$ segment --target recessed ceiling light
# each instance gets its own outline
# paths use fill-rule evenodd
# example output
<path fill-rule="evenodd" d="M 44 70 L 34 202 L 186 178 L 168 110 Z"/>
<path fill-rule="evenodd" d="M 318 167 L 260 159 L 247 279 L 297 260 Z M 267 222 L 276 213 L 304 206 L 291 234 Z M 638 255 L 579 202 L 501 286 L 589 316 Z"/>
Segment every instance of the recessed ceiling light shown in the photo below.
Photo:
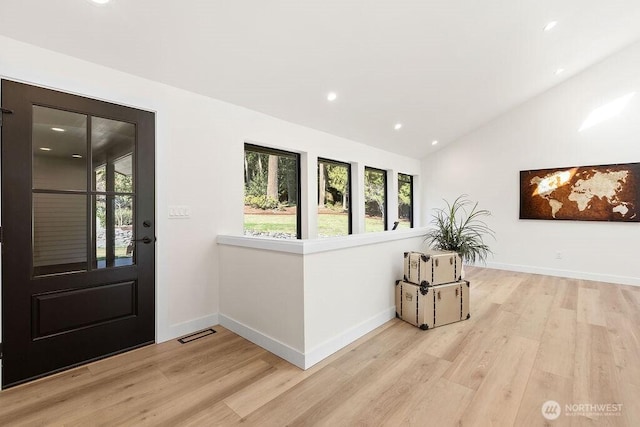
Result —
<path fill-rule="evenodd" d="M 40 147 L 39 149 L 43 151 L 51 151 L 51 148 L 45 147 Z"/>
<path fill-rule="evenodd" d="M 395 130 L 398 130 L 402 128 L 402 124 L 400 123 L 396 123 L 394 127 Z"/>
<path fill-rule="evenodd" d="M 564 68 L 558 68 L 555 72 L 556 75 L 558 75 L 562 74 L 565 70 Z"/>
<path fill-rule="evenodd" d="M 65 130 L 61 128 L 56 127 L 52 127 L 51 130 L 58 132 L 65 132 Z"/>
<path fill-rule="evenodd" d="M 544 30 L 546 32 L 550 31 L 557 25 L 557 21 L 551 21 L 545 25 Z"/>
<path fill-rule="evenodd" d="M 102 4 L 100 5 L 108 3 L 111 0 L 91 0 L 92 2 L 98 4 Z"/>
<path fill-rule="evenodd" d="M 435 139 L 433 142 L 432 140 L 432 145 L 437 145 L 438 143 L 437 139 L 436 141 Z"/>
<path fill-rule="evenodd" d="M 82 155 L 77 154 L 73 154 L 72 157 L 75 158 L 82 158 Z"/>
<path fill-rule="evenodd" d="M 329 101 L 333 101 L 337 99 L 337 94 L 334 92 L 330 92 L 329 94 L 328 92 L 327 98 Z"/>

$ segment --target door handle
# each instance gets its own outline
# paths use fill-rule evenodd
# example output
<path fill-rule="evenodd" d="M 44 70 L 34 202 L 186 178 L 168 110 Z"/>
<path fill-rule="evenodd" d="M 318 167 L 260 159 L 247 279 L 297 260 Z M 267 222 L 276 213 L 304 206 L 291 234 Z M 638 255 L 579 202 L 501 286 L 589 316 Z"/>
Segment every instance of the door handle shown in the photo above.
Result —
<path fill-rule="evenodd" d="M 150 237 L 146 236 L 143 237 L 139 239 L 135 239 L 132 241 L 137 242 L 141 242 L 145 244 L 149 244 L 158 240 L 157 239 L 155 236 L 152 241 L 152 239 Z"/>

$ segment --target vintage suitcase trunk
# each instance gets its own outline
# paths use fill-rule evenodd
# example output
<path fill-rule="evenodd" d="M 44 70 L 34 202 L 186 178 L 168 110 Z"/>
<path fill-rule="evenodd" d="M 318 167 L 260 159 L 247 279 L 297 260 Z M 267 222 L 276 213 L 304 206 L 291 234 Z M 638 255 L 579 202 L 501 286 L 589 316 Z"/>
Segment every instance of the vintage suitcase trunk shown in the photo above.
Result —
<path fill-rule="evenodd" d="M 418 252 L 404 252 L 404 281 L 420 285 L 434 286 L 442 284 L 455 282 L 461 280 L 462 259 L 456 252 L 448 251 L 431 251 L 426 253 Z"/>
<path fill-rule="evenodd" d="M 417 285 L 403 281 L 396 281 L 396 316 L 424 330 L 470 318 L 469 309 L 469 281 L 462 280 L 452 283 L 436 286 Z"/>

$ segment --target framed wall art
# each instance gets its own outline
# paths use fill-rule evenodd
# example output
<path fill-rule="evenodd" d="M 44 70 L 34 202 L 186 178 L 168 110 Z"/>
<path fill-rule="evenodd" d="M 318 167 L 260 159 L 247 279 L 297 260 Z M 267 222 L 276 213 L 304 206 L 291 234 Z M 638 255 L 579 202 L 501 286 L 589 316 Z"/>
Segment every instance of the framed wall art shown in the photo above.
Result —
<path fill-rule="evenodd" d="M 520 171 L 520 219 L 569 220 L 602 221 L 640 222 L 640 163 L 571 167 Z"/>

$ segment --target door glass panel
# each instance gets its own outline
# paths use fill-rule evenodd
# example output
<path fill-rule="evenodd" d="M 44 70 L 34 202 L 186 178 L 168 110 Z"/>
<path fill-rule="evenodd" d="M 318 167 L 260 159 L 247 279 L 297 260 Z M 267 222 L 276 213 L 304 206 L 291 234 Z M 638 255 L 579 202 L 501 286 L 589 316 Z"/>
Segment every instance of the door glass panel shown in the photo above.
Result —
<path fill-rule="evenodd" d="M 106 267 L 107 237 L 106 228 L 106 195 L 99 195 L 94 197 L 92 205 L 93 207 L 93 234 L 92 238 L 93 242 L 93 246 L 95 250 L 94 255 L 94 263 L 93 268 L 102 268 Z"/>
<path fill-rule="evenodd" d="M 34 193 L 33 198 L 33 263 L 35 276 L 87 270 L 87 216 L 86 195 L 72 194 L 62 194 Z"/>
<path fill-rule="evenodd" d="M 100 192 L 106 192 L 106 165 L 102 165 L 94 168 L 94 177 L 93 186 L 95 191 Z"/>
<path fill-rule="evenodd" d="M 114 161 L 114 177 L 113 188 L 111 191 L 122 193 L 133 193 L 132 153 Z M 94 168 L 94 190 L 97 192 L 107 192 L 107 169 L 105 164 Z"/>
<path fill-rule="evenodd" d="M 45 107 L 33 106 L 32 136 L 33 170 L 32 188 L 36 189 L 59 190 L 86 190 L 87 124 L 87 116 L 80 114 Z"/>
<path fill-rule="evenodd" d="M 134 242 L 133 241 L 134 232 L 133 213 L 133 197 L 126 195 L 118 195 L 114 197 L 113 207 L 115 222 L 114 244 L 115 260 L 115 266 L 132 265 L 133 261 Z"/>
<path fill-rule="evenodd" d="M 92 185 L 95 192 L 94 201 L 94 222 L 93 245 L 95 249 L 95 262 L 93 267 L 97 269 L 130 265 L 134 264 L 134 210 L 134 173 L 133 168 L 136 130 L 134 124 L 96 117 L 92 117 L 91 121 L 93 181 Z"/>
<path fill-rule="evenodd" d="M 134 124 L 96 117 L 92 117 L 91 121 L 92 151 L 92 163 L 94 172 L 94 188 L 98 191 L 117 191 L 115 177 L 110 177 L 111 169 L 116 172 L 124 176 L 128 176 L 130 180 L 126 192 L 131 192 L 134 185 L 132 167 L 135 144 L 136 129 Z M 105 190 L 98 190 L 101 184 L 97 179 L 102 179 L 104 184 Z M 100 176 L 97 172 L 101 167 L 105 167 L 104 174 Z"/>
<path fill-rule="evenodd" d="M 124 156 L 114 162 L 115 181 L 114 183 L 115 187 L 115 191 L 119 193 L 133 193 L 133 183 L 132 162 L 133 158 L 132 154 L 127 154 L 129 155 Z"/>
<path fill-rule="evenodd" d="M 96 195 L 94 199 L 94 236 L 95 258 L 94 269 L 132 265 L 134 262 L 134 252 L 135 246 L 133 241 L 134 233 L 133 196 L 127 195 Z"/>

